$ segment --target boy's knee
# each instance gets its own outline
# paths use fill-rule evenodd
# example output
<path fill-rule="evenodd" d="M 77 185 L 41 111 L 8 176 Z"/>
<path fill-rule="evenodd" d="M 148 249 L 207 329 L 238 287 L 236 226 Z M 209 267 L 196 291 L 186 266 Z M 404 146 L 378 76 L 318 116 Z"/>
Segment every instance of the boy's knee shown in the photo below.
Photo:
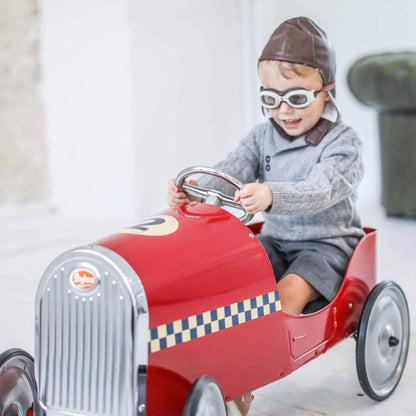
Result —
<path fill-rule="evenodd" d="M 301 291 L 304 285 L 303 283 L 307 284 L 305 280 L 300 276 L 296 274 L 288 274 L 278 282 L 277 286 L 278 288 L 279 294 L 287 296 L 295 296 L 297 293 L 299 296 L 299 291 Z"/>
<path fill-rule="evenodd" d="M 300 276 L 296 274 L 288 274 L 278 282 L 277 287 L 282 308 L 286 312 L 294 314 L 300 314 L 307 303 L 315 299 L 319 296 L 319 293 Z"/>

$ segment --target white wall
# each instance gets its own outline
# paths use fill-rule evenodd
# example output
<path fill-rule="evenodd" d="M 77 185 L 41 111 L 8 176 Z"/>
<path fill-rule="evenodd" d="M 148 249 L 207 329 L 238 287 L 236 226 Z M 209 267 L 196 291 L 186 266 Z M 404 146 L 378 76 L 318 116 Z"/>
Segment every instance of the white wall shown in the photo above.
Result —
<path fill-rule="evenodd" d="M 331 0 L 293 0 L 289 2 L 278 0 L 211 0 L 207 1 L 181 0 L 138 1 L 134 0 L 41 0 L 43 85 L 50 163 L 51 203 L 64 215 L 133 219 L 160 211 L 166 207 L 166 186 L 168 178 L 176 175 L 180 169 L 195 164 L 212 164 L 231 150 L 254 123 L 261 120 L 257 98 L 256 61 L 263 46 L 271 33 L 282 20 L 299 15 L 309 16 L 325 29 L 335 46 L 338 58 L 337 97 L 344 120 L 355 128 L 363 140 L 366 175 L 360 190 L 360 204 L 370 205 L 379 204 L 379 163 L 376 112 L 359 104 L 351 95 L 346 84 L 346 72 L 352 62 L 365 53 L 389 50 L 415 49 L 416 31 L 413 19 L 416 14 L 416 3 L 411 0 L 373 0 L 344 2 Z"/>
<path fill-rule="evenodd" d="M 239 0 L 212 0 L 208 1 L 177 0 L 173 1 L 133 2 L 132 13 L 132 40 L 134 115 L 134 136 L 139 197 L 138 212 L 142 215 L 150 215 L 166 207 L 167 181 L 185 167 L 198 164 L 211 165 L 231 149 L 243 135 L 242 64 L 239 36 Z"/>
<path fill-rule="evenodd" d="M 51 204 L 64 214 L 73 216 L 128 217 L 134 214 L 136 194 L 125 189 L 136 189 L 136 180 L 134 173 L 134 156 L 131 151 L 132 145 L 132 110 L 130 48 L 130 29 L 128 19 L 127 0 L 114 1 L 110 0 L 74 0 L 70 1 L 42 0 L 40 5 L 42 26 L 41 37 L 43 69 L 43 93 L 46 112 L 46 124 L 49 154 Z"/>
<path fill-rule="evenodd" d="M 52 205 L 65 215 L 132 219 L 166 209 L 167 180 L 189 164 L 211 164 L 233 146 L 242 134 L 242 106 L 241 53 L 239 49 L 239 15 L 238 0 L 198 2 L 191 0 L 162 1 L 110 0 L 41 0 L 43 85 L 49 151 Z"/>
<path fill-rule="evenodd" d="M 375 111 L 358 103 L 349 91 L 346 80 L 348 68 L 360 57 L 370 53 L 405 50 L 416 50 L 416 27 L 414 20 L 416 13 L 416 2 L 412 0 L 351 0 L 347 1 L 329 0 L 293 0 L 289 2 L 281 0 L 260 0 L 254 2 L 255 14 L 254 22 L 257 34 L 255 49 L 258 57 L 265 43 L 278 24 L 287 19 L 298 16 L 306 16 L 311 18 L 324 29 L 334 46 L 337 54 L 337 102 L 345 122 L 353 126 L 358 133 L 364 144 L 364 160 L 366 173 L 359 191 L 359 204 L 366 205 L 377 205 L 380 201 L 380 177 L 378 136 L 376 115 Z"/>

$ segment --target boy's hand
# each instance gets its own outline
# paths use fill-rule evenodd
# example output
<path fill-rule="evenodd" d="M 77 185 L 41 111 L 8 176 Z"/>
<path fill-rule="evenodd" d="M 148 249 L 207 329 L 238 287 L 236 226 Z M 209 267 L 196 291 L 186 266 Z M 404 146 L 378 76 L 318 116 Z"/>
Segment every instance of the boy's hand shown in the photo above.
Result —
<path fill-rule="evenodd" d="M 242 205 L 248 213 L 253 214 L 263 211 L 271 205 L 273 201 L 273 195 L 270 186 L 267 184 L 254 183 L 250 183 L 243 186 L 242 190 L 237 190 L 235 194 L 234 200 Z"/>
<path fill-rule="evenodd" d="M 188 199 L 185 193 L 180 191 L 179 190 L 174 178 L 170 178 L 168 184 L 168 195 L 167 199 L 168 205 L 172 208 L 175 206 L 185 202 L 188 202 Z M 189 183 L 197 186 L 198 184 L 195 180 L 190 180 Z M 199 198 L 197 198 L 191 197 L 193 201 L 199 201 Z"/>

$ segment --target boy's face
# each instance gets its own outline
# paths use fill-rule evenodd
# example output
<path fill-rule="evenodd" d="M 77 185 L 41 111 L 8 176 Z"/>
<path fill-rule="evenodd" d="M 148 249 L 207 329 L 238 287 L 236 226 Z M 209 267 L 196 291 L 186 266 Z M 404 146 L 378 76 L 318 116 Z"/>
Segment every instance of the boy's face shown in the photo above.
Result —
<path fill-rule="evenodd" d="M 296 109 L 289 106 L 286 102 L 282 102 L 278 108 L 269 110 L 271 115 L 275 121 L 288 135 L 297 137 L 302 135 L 315 126 L 319 120 L 324 109 L 326 103 L 329 99 L 325 91 L 318 93 L 315 100 L 308 107 L 301 109 Z M 274 89 L 278 91 L 284 91 L 295 88 L 302 88 L 308 90 L 320 91 L 323 86 L 323 81 L 318 71 L 308 76 L 300 76 L 294 73 L 289 79 L 284 78 L 273 66 L 267 65 L 262 73 L 262 85 L 264 89 Z"/>

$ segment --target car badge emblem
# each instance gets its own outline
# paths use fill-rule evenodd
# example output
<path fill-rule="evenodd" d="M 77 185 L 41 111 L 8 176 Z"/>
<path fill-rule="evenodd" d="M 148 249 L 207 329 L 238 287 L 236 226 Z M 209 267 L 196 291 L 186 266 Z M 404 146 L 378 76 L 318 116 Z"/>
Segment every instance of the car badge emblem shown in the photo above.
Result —
<path fill-rule="evenodd" d="M 98 282 L 98 278 L 92 271 L 85 269 L 77 269 L 72 272 L 70 276 L 70 282 L 76 289 L 84 291 L 92 290 L 96 286 Z"/>

